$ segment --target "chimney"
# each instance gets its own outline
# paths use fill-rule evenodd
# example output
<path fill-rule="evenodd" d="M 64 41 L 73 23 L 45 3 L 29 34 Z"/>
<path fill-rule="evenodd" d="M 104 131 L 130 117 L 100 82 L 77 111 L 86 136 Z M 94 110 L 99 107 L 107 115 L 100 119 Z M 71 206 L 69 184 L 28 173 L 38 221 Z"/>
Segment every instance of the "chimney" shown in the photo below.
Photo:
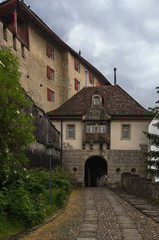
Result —
<path fill-rule="evenodd" d="M 118 69 L 114 68 L 114 85 L 116 85 L 116 70 Z"/>
<path fill-rule="evenodd" d="M 79 54 L 81 57 L 81 50 L 79 50 Z"/>

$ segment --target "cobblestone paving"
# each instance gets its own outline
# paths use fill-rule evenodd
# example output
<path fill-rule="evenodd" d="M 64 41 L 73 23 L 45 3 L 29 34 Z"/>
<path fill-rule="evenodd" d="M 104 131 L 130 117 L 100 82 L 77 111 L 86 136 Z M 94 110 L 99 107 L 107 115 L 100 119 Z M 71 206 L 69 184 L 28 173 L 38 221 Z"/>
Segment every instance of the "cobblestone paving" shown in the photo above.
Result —
<path fill-rule="evenodd" d="M 91 191 L 92 192 L 98 214 L 98 224 L 97 235 L 96 240 L 123 240 L 119 223 L 118 224 L 117 218 L 111 206 L 111 202 L 107 201 L 104 188 L 92 188 L 88 191 L 83 189 L 73 191 L 70 197 L 69 201 L 65 210 L 62 214 L 52 221 L 37 229 L 37 230 L 22 238 L 19 239 L 24 240 L 76 240 L 81 228 L 85 216 L 84 213 L 84 193 Z M 159 225 L 132 206 L 123 199 L 115 195 L 117 199 L 124 207 L 131 218 L 137 229 L 141 235 L 143 240 L 159 240 Z"/>
<path fill-rule="evenodd" d="M 135 208 L 125 201 L 119 197 L 117 197 L 118 199 L 127 210 L 128 214 L 130 215 L 138 230 L 142 236 L 143 240 L 159 240 L 159 224 L 155 223 L 155 222 L 145 215 L 143 214 Z"/>
<path fill-rule="evenodd" d="M 99 224 L 98 227 L 97 236 L 97 240 L 122 240 L 121 232 L 119 226 L 116 216 L 111 206 L 108 201 L 107 201 L 103 192 L 100 188 L 96 188 L 92 189 L 98 213 Z"/>

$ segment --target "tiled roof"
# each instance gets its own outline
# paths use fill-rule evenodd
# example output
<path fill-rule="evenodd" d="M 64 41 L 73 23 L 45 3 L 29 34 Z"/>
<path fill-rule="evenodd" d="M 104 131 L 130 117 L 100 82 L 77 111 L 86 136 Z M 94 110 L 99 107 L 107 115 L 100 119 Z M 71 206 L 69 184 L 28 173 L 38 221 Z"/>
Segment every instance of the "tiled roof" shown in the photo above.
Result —
<path fill-rule="evenodd" d="M 112 116 L 150 116 L 150 115 L 149 111 L 144 108 L 136 101 L 125 91 L 119 86 L 117 85 L 107 85 L 109 86 L 91 87 L 84 88 L 67 101 L 60 107 L 55 110 L 48 113 L 48 116 L 73 116 L 84 115 L 87 111 L 88 108 L 91 104 L 91 98 L 94 94 L 98 94 L 102 96 L 103 98 L 103 105 L 105 108 L 107 113 Z"/>

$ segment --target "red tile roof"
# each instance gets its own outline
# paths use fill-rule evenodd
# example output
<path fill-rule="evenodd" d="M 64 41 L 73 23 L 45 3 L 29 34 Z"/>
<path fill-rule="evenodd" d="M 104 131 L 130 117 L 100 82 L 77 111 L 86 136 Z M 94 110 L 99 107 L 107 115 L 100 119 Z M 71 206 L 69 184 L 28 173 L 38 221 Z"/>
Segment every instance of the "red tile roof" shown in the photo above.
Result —
<path fill-rule="evenodd" d="M 98 94 L 102 96 L 103 98 L 103 106 L 105 107 L 106 111 L 110 116 L 117 117 L 123 116 L 132 117 L 151 117 L 149 111 L 145 109 L 136 101 L 125 91 L 119 86 L 117 85 L 111 86 L 113 85 L 108 85 L 110 86 L 90 87 L 84 88 L 72 97 L 67 101 L 60 107 L 55 110 L 48 113 L 48 116 L 78 116 L 82 116 L 86 113 L 89 106 L 91 106 L 91 98 L 94 94 Z"/>

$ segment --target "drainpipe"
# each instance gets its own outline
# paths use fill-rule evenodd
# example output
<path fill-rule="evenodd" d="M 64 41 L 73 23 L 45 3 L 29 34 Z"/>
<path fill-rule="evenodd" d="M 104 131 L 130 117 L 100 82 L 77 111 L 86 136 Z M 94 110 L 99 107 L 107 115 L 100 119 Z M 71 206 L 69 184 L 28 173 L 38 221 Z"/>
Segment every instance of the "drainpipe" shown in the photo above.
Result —
<path fill-rule="evenodd" d="M 87 89 L 87 68 L 85 71 L 86 75 L 85 80 L 85 86 Z"/>
<path fill-rule="evenodd" d="M 62 168 L 62 164 L 63 152 L 63 115 L 61 115 L 61 151 L 60 155 L 61 161 L 61 166 Z"/>

